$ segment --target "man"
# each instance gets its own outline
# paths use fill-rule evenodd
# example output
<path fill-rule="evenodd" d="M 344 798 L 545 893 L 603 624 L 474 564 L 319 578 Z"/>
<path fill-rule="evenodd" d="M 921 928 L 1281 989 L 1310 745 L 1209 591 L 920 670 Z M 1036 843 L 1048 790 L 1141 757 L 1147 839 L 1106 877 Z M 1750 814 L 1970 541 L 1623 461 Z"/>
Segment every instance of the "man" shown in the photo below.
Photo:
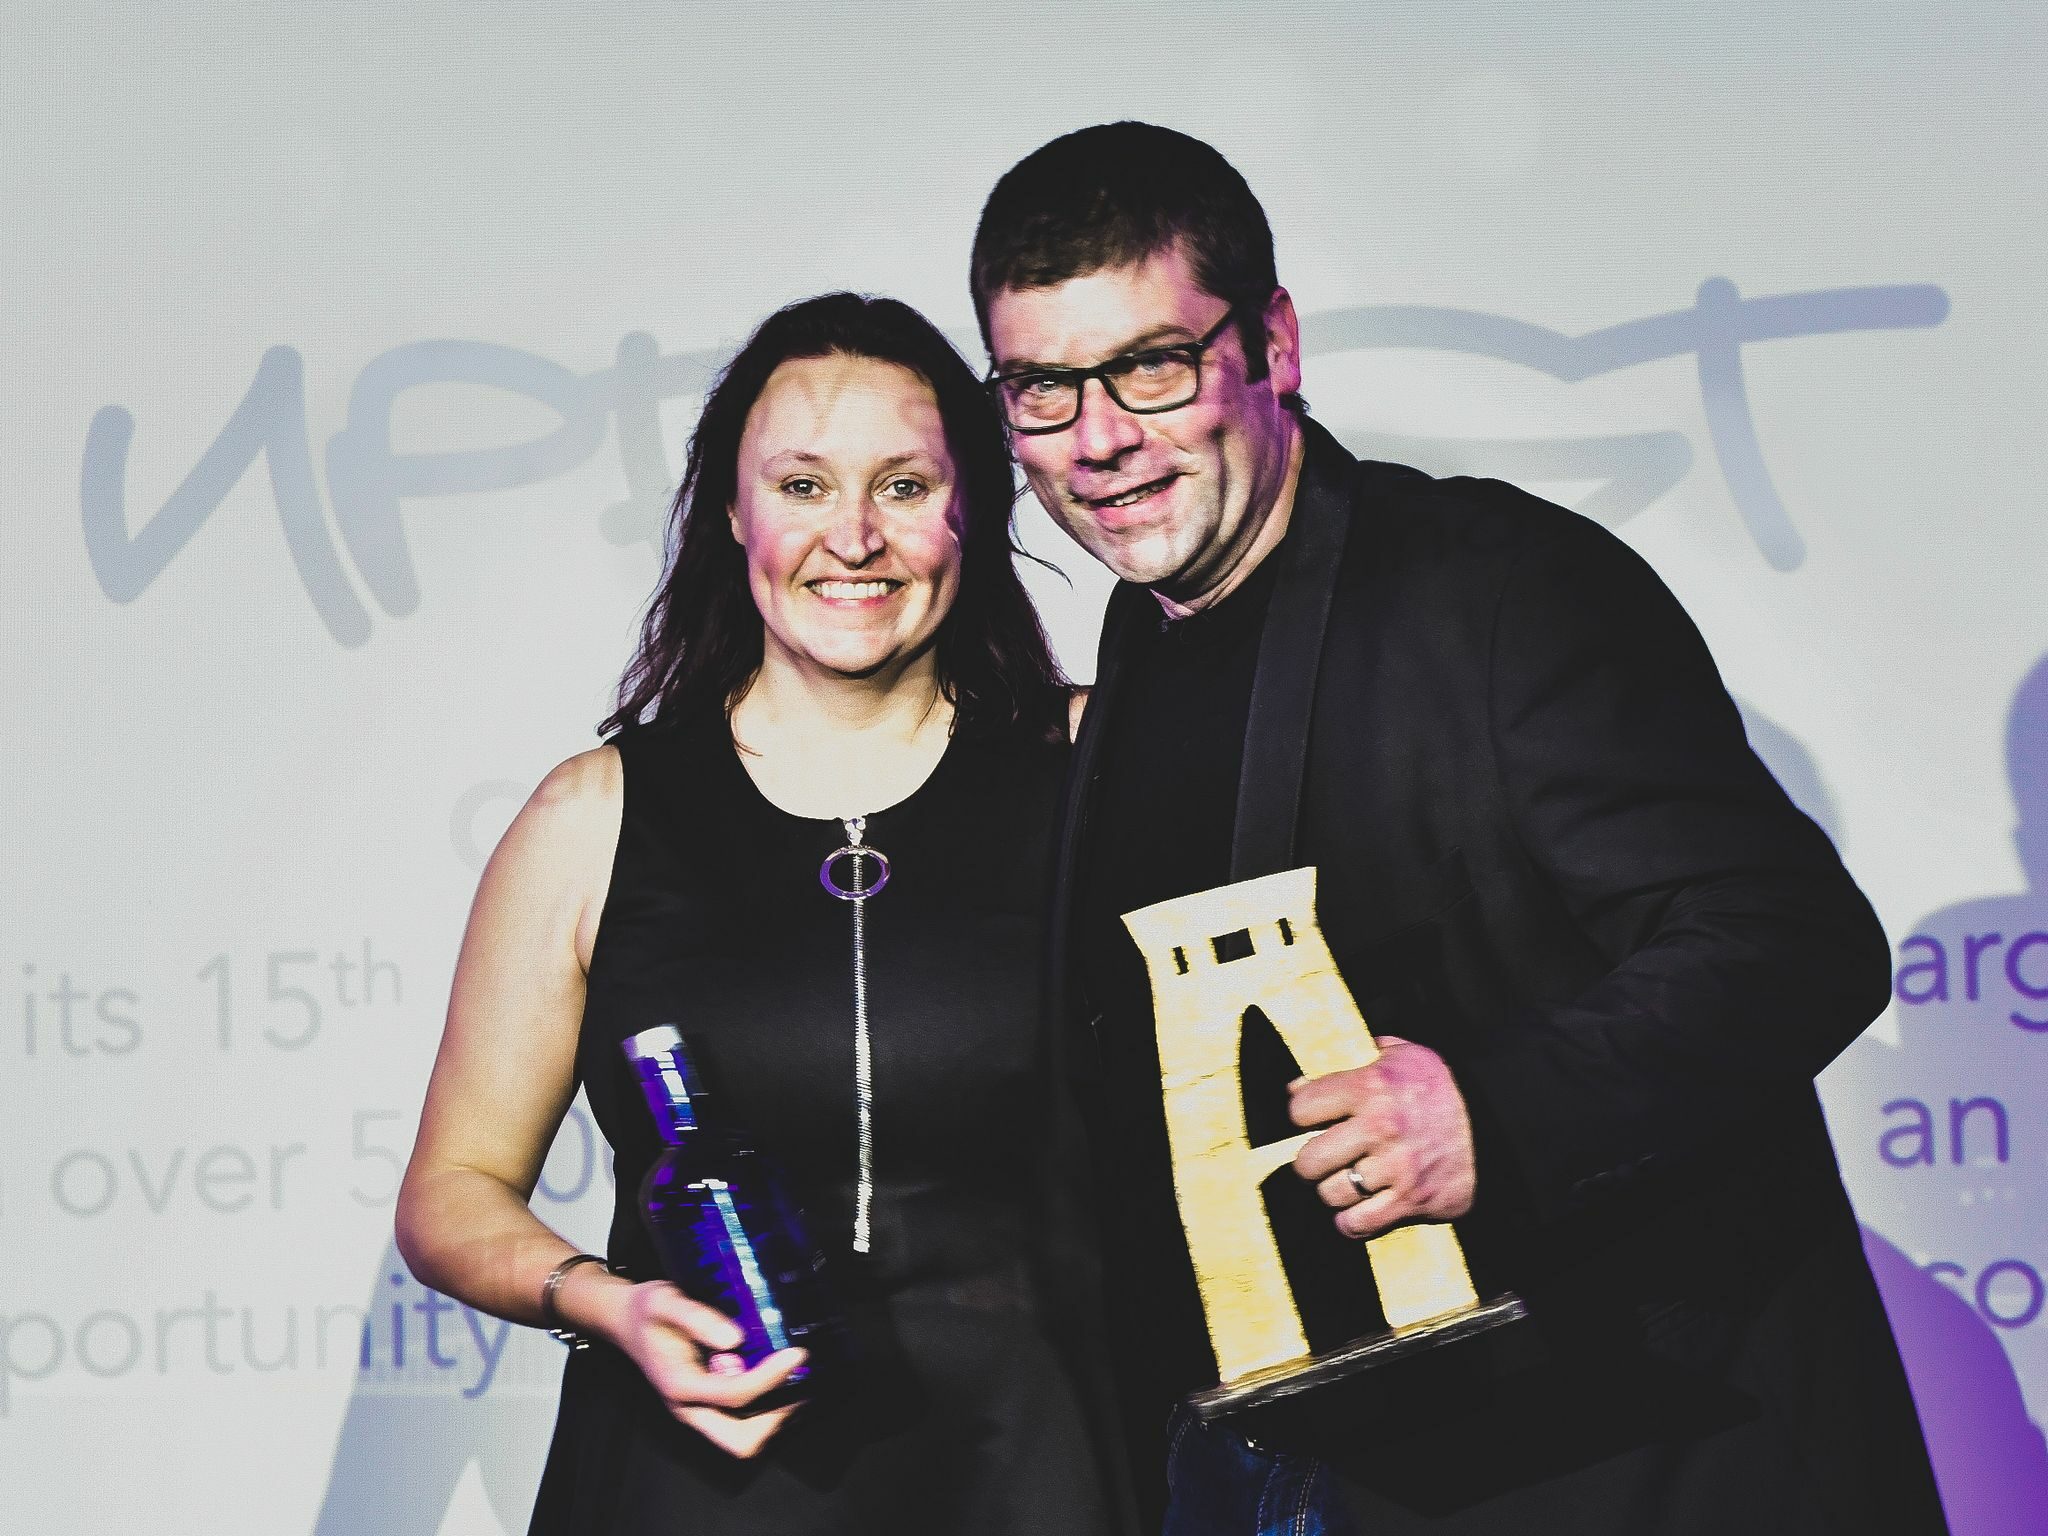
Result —
<path fill-rule="evenodd" d="M 1447 480 L 1354 460 L 1305 413 L 1296 311 L 1277 279 L 1265 214 L 1238 174 L 1209 146 L 1161 128 L 1121 122 L 1056 139 L 1013 168 L 991 193 L 974 242 L 973 293 L 1017 458 L 1047 511 L 1118 576 L 1070 793 L 1055 921 L 1059 1046 L 1086 1102 L 1107 1248 L 1109 1331 L 1142 1503 L 1173 1532 L 1798 1532 L 1944 1529 L 1914 1412 L 1833 1159 L 1811 1080 L 1886 1003 L 1886 939 L 1828 843 L 1761 768 L 1698 633 L 1646 565 L 1597 526 L 1495 481 Z M 1308 1397 L 1284 1446 L 1193 1417 L 1177 1400 L 1219 1379 L 1175 1192 L 1150 985 L 1123 914 L 1297 863 L 1317 867 L 1320 926 L 1384 1053 L 1370 1065 L 1305 1081 L 1261 1014 L 1247 1012 L 1240 1067 L 1246 1136 L 1254 1146 L 1323 1126 L 1263 1194 L 1310 1343 L 1322 1348 L 1358 1285 L 1357 1242 L 1407 1222 L 1455 1222 L 1483 1292 L 1510 1287 L 1528 1302 L 1534 1347 L 1432 1374 L 1426 1357 L 1391 1375 Z"/>

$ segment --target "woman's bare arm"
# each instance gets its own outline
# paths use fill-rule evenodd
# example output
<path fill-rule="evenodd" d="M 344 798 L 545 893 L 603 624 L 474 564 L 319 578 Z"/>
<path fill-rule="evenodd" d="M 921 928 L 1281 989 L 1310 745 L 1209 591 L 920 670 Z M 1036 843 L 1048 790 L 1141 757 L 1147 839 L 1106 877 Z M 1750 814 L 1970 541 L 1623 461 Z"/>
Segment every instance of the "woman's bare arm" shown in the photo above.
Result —
<path fill-rule="evenodd" d="M 600 748 L 563 763 L 544 780 L 508 829 L 487 865 L 471 913 L 455 974 L 448 1014 L 411 1161 L 399 1194 L 395 1225 L 399 1248 L 420 1280 L 497 1316 L 539 1324 L 539 1290 L 548 1270 L 574 1250 L 533 1216 L 527 1205 L 545 1155 L 574 1091 L 574 1058 L 581 1022 L 588 947 L 601 911 L 619 822 L 621 778 L 617 753 Z"/>
<path fill-rule="evenodd" d="M 549 774 L 512 823 L 486 867 L 463 940 L 445 1026 L 411 1160 L 399 1193 L 394 1232 L 401 1252 L 421 1282 L 496 1316 L 539 1326 L 541 1290 L 550 1271 L 576 1250 L 533 1215 L 528 1203 L 545 1156 L 572 1096 L 588 964 L 608 886 L 622 809 L 622 772 L 617 752 L 607 746 L 570 759 Z M 753 1455 L 787 1416 L 787 1408 L 743 1419 L 730 1413 L 786 1378 L 801 1354 L 777 1355 L 743 1374 L 706 1363 L 704 1350 L 732 1349 L 741 1337 L 732 1322 L 662 1282 L 635 1284 L 586 1264 L 570 1270 L 556 1291 L 558 1321 L 614 1344 L 631 1356 L 680 1418 L 735 1455 Z"/>

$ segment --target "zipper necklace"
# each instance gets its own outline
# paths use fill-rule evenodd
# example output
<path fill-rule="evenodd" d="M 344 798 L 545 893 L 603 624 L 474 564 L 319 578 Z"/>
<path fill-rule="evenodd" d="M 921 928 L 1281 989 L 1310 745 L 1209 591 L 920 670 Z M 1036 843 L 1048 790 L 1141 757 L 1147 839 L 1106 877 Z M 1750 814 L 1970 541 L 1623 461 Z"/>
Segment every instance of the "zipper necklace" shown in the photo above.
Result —
<path fill-rule="evenodd" d="M 851 905 L 852 965 L 858 1165 L 853 1251 L 864 1254 L 870 1252 L 873 1163 L 872 1058 L 868 1013 L 865 943 L 865 903 L 884 888 L 892 877 L 889 856 L 865 843 L 866 815 L 842 818 L 848 842 L 828 855 L 819 868 L 819 882 L 829 894 Z M 843 858 L 851 861 L 851 886 L 841 886 L 835 877 L 834 866 Z M 877 868 L 872 885 L 867 882 L 864 862 L 873 858 Z"/>

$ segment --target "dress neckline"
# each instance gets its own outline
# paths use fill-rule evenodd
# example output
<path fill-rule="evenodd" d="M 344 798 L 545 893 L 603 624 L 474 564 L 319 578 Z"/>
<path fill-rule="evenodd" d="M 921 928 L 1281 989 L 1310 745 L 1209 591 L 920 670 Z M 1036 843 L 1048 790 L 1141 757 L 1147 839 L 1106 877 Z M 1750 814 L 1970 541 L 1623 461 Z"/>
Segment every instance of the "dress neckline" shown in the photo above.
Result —
<path fill-rule="evenodd" d="M 747 769 L 737 742 L 732 736 L 730 722 L 724 723 L 724 746 L 719 755 L 727 762 L 742 784 L 744 794 L 785 822 L 817 827 L 842 827 L 848 817 L 836 816 L 813 817 L 790 811 L 770 798 Z M 849 812 L 849 816 L 862 816 L 871 824 L 879 817 L 889 816 L 913 805 L 946 773 L 957 754 L 961 736 L 956 722 L 939 757 L 921 781 L 902 797 L 886 806 Z"/>

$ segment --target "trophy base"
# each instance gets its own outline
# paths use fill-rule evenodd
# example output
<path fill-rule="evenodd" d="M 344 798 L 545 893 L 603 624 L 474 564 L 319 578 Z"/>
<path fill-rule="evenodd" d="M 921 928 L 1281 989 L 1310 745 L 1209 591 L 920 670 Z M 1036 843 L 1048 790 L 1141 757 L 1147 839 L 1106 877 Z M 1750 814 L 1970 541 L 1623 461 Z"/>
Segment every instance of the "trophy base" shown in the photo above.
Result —
<path fill-rule="evenodd" d="M 1418 1323 L 1360 1337 L 1334 1348 L 1253 1372 L 1237 1380 L 1189 1395 L 1184 1402 L 1200 1419 L 1212 1420 L 1267 1406 L 1422 1351 L 1474 1336 L 1528 1316 L 1526 1304 L 1513 1293 L 1504 1293 L 1488 1301 Z"/>

